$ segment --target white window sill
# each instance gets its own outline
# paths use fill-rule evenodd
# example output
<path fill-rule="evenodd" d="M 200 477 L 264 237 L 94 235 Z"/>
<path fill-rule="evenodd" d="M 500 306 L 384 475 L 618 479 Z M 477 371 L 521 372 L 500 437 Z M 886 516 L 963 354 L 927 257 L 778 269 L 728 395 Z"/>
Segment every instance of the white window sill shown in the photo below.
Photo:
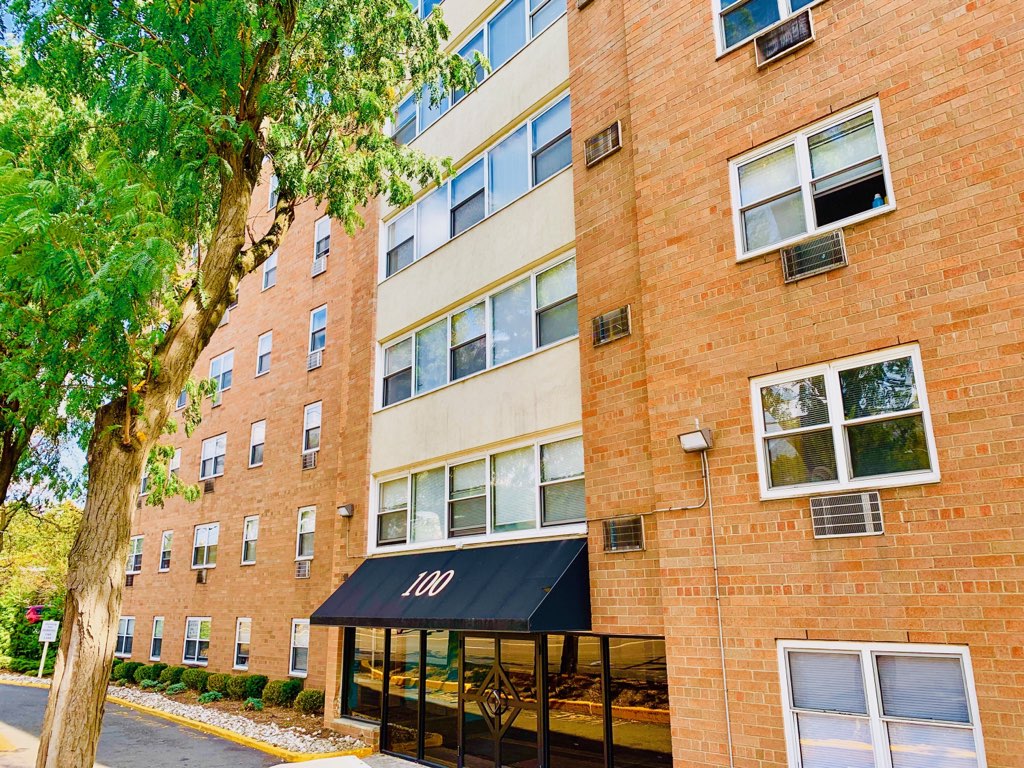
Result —
<path fill-rule="evenodd" d="M 208 476 L 200 476 L 199 479 L 201 481 L 211 480 L 219 478 L 224 476 L 224 473 L 217 474 Z"/>
<path fill-rule="evenodd" d="M 166 573 L 170 572 L 170 568 L 160 568 L 162 569 L 158 569 L 157 573 Z"/>
<path fill-rule="evenodd" d="M 119 659 L 129 659 L 131 658 L 131 654 L 117 653 L 115 653 L 114 656 Z"/>
<path fill-rule="evenodd" d="M 241 561 L 240 565 L 243 566 L 251 566 L 256 564 L 256 561 Z"/>
<path fill-rule="evenodd" d="M 256 372 L 254 376 L 254 378 L 259 378 L 265 376 L 269 374 L 270 370 L 268 368 L 268 370 L 260 372 Z"/>
<path fill-rule="evenodd" d="M 133 571 L 126 571 L 126 576 L 132 576 L 141 574 L 141 570 L 137 570 Z"/>
<path fill-rule="evenodd" d="M 149 657 L 149 661 L 154 662 L 158 662 L 160 661 L 160 657 L 151 657 L 153 656 Z"/>
<path fill-rule="evenodd" d="M 938 483 L 941 479 L 941 472 L 937 469 L 932 471 L 876 476 L 851 482 L 803 484 L 770 489 L 762 486 L 760 500 L 765 501 L 848 493 L 887 488 L 905 487 Z"/>
<path fill-rule="evenodd" d="M 873 208 L 856 215 L 779 242 L 775 244 L 737 255 L 736 261 L 739 263 L 776 252 L 782 249 L 832 232 L 896 210 L 896 203 L 890 203 L 877 208 Z"/>
<path fill-rule="evenodd" d="M 298 556 L 295 558 L 295 562 L 310 562 L 314 559 L 313 555 L 309 556 Z"/>
<path fill-rule="evenodd" d="M 304 679 L 306 679 L 308 675 L 308 672 L 296 672 L 289 670 L 289 677 Z"/>
<path fill-rule="evenodd" d="M 247 666 L 240 666 L 236 665 L 232 667 L 233 672 L 234 671 L 246 671 L 250 668 L 246 665 Z"/>
<path fill-rule="evenodd" d="M 373 556 L 415 551 L 446 550 L 462 549 L 467 546 L 472 546 L 544 539 L 566 538 L 586 535 L 588 530 L 586 521 L 570 524 L 551 526 L 530 530 L 522 530 L 499 534 L 486 534 L 393 545 L 377 545 L 368 543 L 367 556 Z"/>
<path fill-rule="evenodd" d="M 199 662 L 193 661 L 183 660 L 182 664 L 189 667 L 207 667 L 209 662 Z"/>
<path fill-rule="evenodd" d="M 192 565 L 190 570 L 206 570 L 215 568 L 217 566 L 214 564 L 212 565 Z"/>
<path fill-rule="evenodd" d="M 259 468 L 263 466 L 263 462 L 258 464 L 249 464 L 247 468 L 250 469 Z"/>

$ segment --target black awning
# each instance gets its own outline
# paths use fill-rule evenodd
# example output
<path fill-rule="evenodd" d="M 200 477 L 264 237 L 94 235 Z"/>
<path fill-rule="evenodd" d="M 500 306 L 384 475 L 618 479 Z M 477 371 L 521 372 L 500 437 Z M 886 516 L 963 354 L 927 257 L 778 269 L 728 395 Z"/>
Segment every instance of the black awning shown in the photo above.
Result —
<path fill-rule="evenodd" d="M 526 632 L 590 631 L 591 626 L 586 539 L 569 539 L 373 558 L 367 560 L 311 615 L 311 623 L 323 625 Z"/>

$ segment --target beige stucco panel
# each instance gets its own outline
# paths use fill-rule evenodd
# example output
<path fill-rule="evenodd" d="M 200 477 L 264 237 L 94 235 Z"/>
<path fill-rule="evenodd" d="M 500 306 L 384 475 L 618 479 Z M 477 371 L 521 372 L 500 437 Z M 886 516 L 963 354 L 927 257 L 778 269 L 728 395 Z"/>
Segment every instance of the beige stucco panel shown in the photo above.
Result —
<path fill-rule="evenodd" d="M 516 275 L 545 259 L 568 249 L 574 241 L 572 169 L 562 172 L 425 257 L 382 283 L 378 290 L 376 330 L 378 340 L 386 340 L 445 312 Z"/>
<path fill-rule="evenodd" d="M 373 415 L 371 470 L 375 475 L 398 470 L 473 451 L 482 451 L 513 439 L 571 427 L 581 422 L 579 348 L 577 340 L 573 339 L 523 359 L 491 370 L 379 412 Z"/>

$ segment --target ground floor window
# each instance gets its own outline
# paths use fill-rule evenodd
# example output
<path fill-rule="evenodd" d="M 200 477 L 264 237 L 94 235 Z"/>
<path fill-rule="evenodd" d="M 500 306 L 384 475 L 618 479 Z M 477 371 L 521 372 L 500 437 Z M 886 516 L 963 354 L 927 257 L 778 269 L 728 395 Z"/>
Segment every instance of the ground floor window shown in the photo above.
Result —
<path fill-rule="evenodd" d="M 150 660 L 153 661 L 159 661 L 161 656 L 162 648 L 162 642 L 164 619 L 163 617 L 154 617 L 152 630 Z"/>
<path fill-rule="evenodd" d="M 189 664 L 206 665 L 208 660 L 211 621 L 209 617 L 200 618 L 188 617 L 186 621 L 185 641 L 183 655 L 183 662 Z"/>
<path fill-rule="evenodd" d="M 781 677 L 786 705 L 786 731 L 791 768 L 825 768 L 838 765 L 860 768 L 974 768 L 984 765 L 983 749 L 968 648 L 911 644 L 786 641 L 779 644 Z"/>
<path fill-rule="evenodd" d="M 487 635 L 438 630 L 348 628 L 345 635 L 341 695 L 341 715 L 382 722 L 381 742 L 383 750 L 446 768 L 461 764 L 475 767 L 544 765 L 553 768 L 653 768 L 672 765 L 665 649 L 663 638 L 515 634 Z"/>
<path fill-rule="evenodd" d="M 305 677 L 308 672 L 309 632 L 310 627 L 308 619 L 293 619 L 291 629 L 290 654 L 289 674 L 292 676 Z"/>
<path fill-rule="evenodd" d="M 129 658 L 132 653 L 135 623 L 135 617 L 120 617 L 118 624 L 118 628 L 115 652 L 115 656 L 125 658 Z"/>

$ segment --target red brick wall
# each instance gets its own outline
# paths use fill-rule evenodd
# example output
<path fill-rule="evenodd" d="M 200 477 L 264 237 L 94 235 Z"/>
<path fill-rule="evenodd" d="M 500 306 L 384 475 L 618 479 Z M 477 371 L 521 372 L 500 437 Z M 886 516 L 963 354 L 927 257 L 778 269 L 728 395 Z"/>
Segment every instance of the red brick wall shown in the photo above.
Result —
<path fill-rule="evenodd" d="M 1024 20 L 1019 2 L 826 2 L 813 9 L 817 40 L 799 52 L 758 72 L 750 44 L 716 61 L 710 2 L 650 3 L 597 0 L 570 15 L 581 321 L 626 302 L 634 302 L 634 336 L 601 349 L 582 342 L 589 516 L 697 502 L 701 494 L 698 460 L 680 451 L 675 435 L 692 428 L 694 416 L 716 431 L 711 459 L 736 765 L 763 768 L 786 765 L 775 640 L 794 638 L 967 644 L 971 650 L 989 766 L 1020 766 L 1024 719 L 1024 532 L 1021 427 L 1024 423 L 1024 281 L 1021 274 L 1024 233 Z M 920 343 L 942 478 L 938 484 L 882 491 L 885 536 L 832 540 L 812 539 L 807 500 L 760 501 L 750 411 L 749 377 L 907 342 Z M 776 254 L 736 264 L 728 172 L 729 158 L 876 95 L 880 101 L 898 209 L 845 230 L 850 267 L 785 286 Z M 594 556 L 595 627 L 602 632 L 657 623 L 651 613 L 663 604 L 669 656 L 676 766 L 727 765 L 707 509 L 648 516 L 649 549 L 644 556 Z M 625 124 L 624 150 L 588 172 L 582 166 L 582 140 L 617 117 Z"/>

